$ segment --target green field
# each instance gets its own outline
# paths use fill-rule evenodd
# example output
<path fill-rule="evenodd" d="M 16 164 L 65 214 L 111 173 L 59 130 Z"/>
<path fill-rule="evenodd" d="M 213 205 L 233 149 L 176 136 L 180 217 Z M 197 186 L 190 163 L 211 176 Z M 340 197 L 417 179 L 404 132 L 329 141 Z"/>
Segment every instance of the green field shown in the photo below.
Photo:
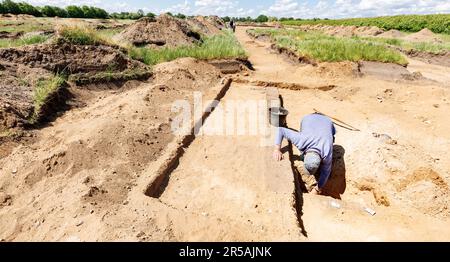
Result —
<path fill-rule="evenodd" d="M 387 30 L 394 29 L 409 32 L 416 32 L 422 30 L 423 28 L 427 28 L 436 33 L 450 34 L 450 14 L 438 14 L 434 15 L 406 15 L 392 16 L 368 18 L 356 18 L 332 20 L 324 19 L 298 20 L 288 20 L 282 21 L 282 24 L 287 25 L 309 25 L 313 24 L 334 25 L 375 26 Z"/>
<path fill-rule="evenodd" d="M 300 56 L 320 62 L 361 61 L 373 61 L 394 63 L 406 65 L 407 61 L 401 53 L 395 50 L 390 49 L 384 45 L 369 42 L 362 39 L 352 38 L 345 38 L 329 36 L 316 32 L 304 32 L 299 30 L 285 29 L 253 29 L 248 32 L 256 36 L 264 35 L 269 36 L 274 43 L 280 47 L 287 48 L 294 51 Z"/>
<path fill-rule="evenodd" d="M 36 36 L 22 37 L 18 39 L 0 39 L 0 48 L 18 47 L 26 45 L 43 43 L 49 39 L 49 36 L 39 35 L 34 35 Z"/>
<path fill-rule="evenodd" d="M 410 50 L 414 50 L 432 53 L 436 54 L 448 51 L 450 51 L 450 39 L 442 38 L 444 43 L 421 42 L 413 42 L 395 38 L 390 38 L 368 37 L 356 37 L 356 36 L 351 39 L 362 40 L 368 42 L 376 43 L 381 44 L 399 47 L 406 51 Z"/>

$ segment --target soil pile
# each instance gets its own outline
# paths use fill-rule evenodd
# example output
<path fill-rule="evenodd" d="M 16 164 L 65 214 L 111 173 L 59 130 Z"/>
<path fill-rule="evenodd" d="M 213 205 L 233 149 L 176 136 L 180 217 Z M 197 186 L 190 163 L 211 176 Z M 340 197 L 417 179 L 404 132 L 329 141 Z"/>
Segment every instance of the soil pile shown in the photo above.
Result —
<path fill-rule="evenodd" d="M 4 158 L 0 159 L 0 169 L 2 174 L 9 174 L 0 176 L 1 196 L 8 205 L 4 207 L 0 205 L 0 219 L 5 222 L 0 224 L 0 238 L 7 240 L 31 239 L 60 240 L 94 239 L 113 240 L 118 238 L 132 240 L 158 239 L 163 240 L 176 240 L 176 237 L 167 235 L 165 229 L 167 225 L 154 222 L 152 213 L 162 214 L 172 211 L 163 206 L 153 205 L 153 200 L 143 194 L 142 190 L 147 184 L 153 172 L 149 171 L 174 138 L 170 121 L 179 114 L 172 111 L 171 107 L 174 101 L 192 96 L 194 90 L 207 93 L 212 86 L 216 86 L 219 82 L 217 70 L 205 62 L 188 59 L 183 59 L 160 65 L 155 69 L 155 81 L 122 92 L 112 91 L 99 91 L 97 96 L 86 107 L 71 111 L 60 118 L 51 126 L 40 131 L 39 140 L 32 150 L 28 147 L 22 147 L 24 151 L 15 151 Z M 67 222 L 69 226 L 62 234 L 54 229 Z M 30 205 L 24 210 L 23 202 L 35 197 L 34 206 Z M 147 203 L 148 210 L 140 210 L 141 203 Z M 186 74 L 167 76 L 171 72 L 175 75 L 185 71 Z M 122 231 L 121 236 L 116 235 L 117 230 Z M 71 190 L 59 190 L 62 186 Z M 121 230 L 118 222 L 125 226 Z M 22 231 L 20 224 L 26 224 Z M 72 232 L 73 228 L 82 232 Z M 34 223 L 39 220 L 39 227 Z"/>
<path fill-rule="evenodd" d="M 357 27 L 355 31 L 354 31 L 356 35 L 361 36 L 376 36 L 381 34 L 385 32 L 381 29 L 375 26 L 369 26 L 371 27 L 365 26 L 360 26 L 362 27 Z"/>
<path fill-rule="evenodd" d="M 353 26 L 336 26 L 322 25 L 306 25 L 300 26 L 300 29 L 304 31 L 320 31 L 326 34 L 334 36 L 343 37 L 361 36 L 362 37 L 376 36 L 381 34 L 385 31 L 377 27 L 373 26 L 359 26 L 361 27 Z"/>
<path fill-rule="evenodd" d="M 213 16 L 204 17 L 206 16 L 195 16 L 197 17 L 189 18 L 187 21 L 192 27 L 195 30 L 201 33 L 209 36 L 217 34 L 221 32 L 221 30 L 224 26 L 224 23 L 219 17 Z"/>
<path fill-rule="evenodd" d="M 378 37 L 383 38 L 401 38 L 405 36 L 406 35 L 402 32 L 398 30 L 393 29 L 391 30 L 390 30 L 378 35 Z"/>
<path fill-rule="evenodd" d="M 420 31 L 416 33 L 414 33 L 403 38 L 408 41 L 419 42 L 426 42 L 441 43 L 442 41 L 438 36 L 428 29 L 426 28 L 425 28 Z"/>
<path fill-rule="evenodd" d="M 192 90 L 200 88 L 209 88 L 211 83 L 215 83 L 218 82 L 221 76 L 219 69 L 207 63 L 199 61 L 193 58 L 182 58 L 171 62 L 157 65 L 154 69 L 154 78 L 157 83 L 163 83 L 170 88 L 178 88 L 182 85 L 185 90 Z"/>
<path fill-rule="evenodd" d="M 34 68 L 42 68 L 57 73 L 83 73 L 95 71 L 97 72 L 109 70 L 112 71 L 121 71 L 130 68 L 144 67 L 142 63 L 132 60 L 127 57 L 121 52 L 113 47 L 105 46 L 75 45 L 62 40 L 58 43 L 50 44 L 32 45 L 19 48 L 9 48 L 0 50 L 0 59 L 7 62 L 21 64 Z"/>
<path fill-rule="evenodd" d="M 0 39 L 16 39 L 22 36 L 23 34 L 23 32 L 14 32 L 0 31 Z"/>
<path fill-rule="evenodd" d="M 3 18 L 13 18 L 17 20 L 21 19 L 25 20 L 26 19 L 31 19 L 35 18 L 34 16 L 25 14 L 21 14 L 17 15 L 8 13 L 9 14 L 0 14 L 0 17 Z"/>
<path fill-rule="evenodd" d="M 148 45 L 153 46 L 158 46 L 173 47 L 187 45 L 191 45 L 200 42 L 200 35 L 192 30 L 191 26 L 186 21 L 172 17 L 166 14 L 162 14 L 155 19 L 149 18 L 142 18 L 123 31 L 118 37 L 121 38 L 132 43 L 133 45 L 140 46 Z"/>
<path fill-rule="evenodd" d="M 0 64 L 0 133 L 6 132 L 10 132 L 12 129 L 24 127 L 34 111 L 33 90 L 39 79 L 47 78 L 53 76 L 48 71 L 41 69 L 33 69 L 22 65 L 12 64 Z"/>
<path fill-rule="evenodd" d="M 358 28 L 355 26 L 348 26 L 350 27 L 344 26 L 338 26 L 340 27 L 335 27 L 328 30 L 324 30 L 324 32 L 328 34 L 333 36 L 344 37 L 350 37 L 355 35 L 355 33 L 354 31 Z"/>
<path fill-rule="evenodd" d="M 6 130 L 24 127 L 34 113 L 44 116 L 58 110 L 60 102 L 64 103 L 66 96 L 58 93 L 57 101 L 49 97 L 44 106 L 46 112 L 34 112 L 34 107 L 33 94 L 38 82 L 42 80 L 51 78 L 54 74 L 69 74 L 69 80 L 77 84 L 85 84 L 91 82 L 138 79 L 151 76 L 147 66 L 140 62 L 132 60 L 125 55 L 119 50 L 113 47 L 107 46 L 75 45 L 61 39 L 57 43 L 33 45 L 16 48 L 0 49 L 0 95 L 0 130 Z M 52 104 L 51 108 L 47 107 Z"/>
<path fill-rule="evenodd" d="M 219 16 L 211 15 L 213 16 L 209 16 L 208 15 L 207 20 L 216 27 L 221 29 L 225 27 L 226 27 L 226 25 L 224 21 Z"/>

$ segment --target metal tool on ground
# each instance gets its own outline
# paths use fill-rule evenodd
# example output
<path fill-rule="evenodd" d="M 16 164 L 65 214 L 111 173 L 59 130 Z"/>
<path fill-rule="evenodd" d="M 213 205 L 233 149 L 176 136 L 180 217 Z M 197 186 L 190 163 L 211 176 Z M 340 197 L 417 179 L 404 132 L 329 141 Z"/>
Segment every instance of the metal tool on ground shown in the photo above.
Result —
<path fill-rule="evenodd" d="M 317 113 L 327 116 L 333 120 L 334 124 L 335 124 L 346 129 L 353 131 L 361 131 L 361 130 L 350 125 L 336 118 L 321 112 L 314 108 L 312 109 Z M 336 123 L 337 122 L 339 123 Z"/>

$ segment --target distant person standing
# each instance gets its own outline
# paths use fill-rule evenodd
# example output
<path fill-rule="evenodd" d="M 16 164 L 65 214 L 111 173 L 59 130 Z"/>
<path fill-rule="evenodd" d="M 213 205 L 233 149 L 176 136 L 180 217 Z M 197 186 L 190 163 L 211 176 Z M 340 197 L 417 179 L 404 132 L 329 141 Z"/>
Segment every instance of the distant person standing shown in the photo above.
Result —
<path fill-rule="evenodd" d="M 234 20 L 232 19 L 230 22 L 230 27 L 232 30 L 234 34 L 235 30 L 236 25 Z"/>

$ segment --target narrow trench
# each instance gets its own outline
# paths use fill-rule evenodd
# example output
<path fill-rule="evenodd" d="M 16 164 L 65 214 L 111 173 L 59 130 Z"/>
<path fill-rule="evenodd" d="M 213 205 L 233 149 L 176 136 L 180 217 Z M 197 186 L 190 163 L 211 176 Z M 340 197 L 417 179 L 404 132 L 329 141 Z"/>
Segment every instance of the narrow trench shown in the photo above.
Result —
<path fill-rule="evenodd" d="M 145 191 L 145 195 L 150 197 L 159 199 L 167 187 L 172 173 L 179 165 L 181 157 L 183 156 L 186 150 L 196 138 L 194 133 L 195 127 L 200 123 L 195 123 L 190 134 L 183 138 L 181 146 L 177 148 L 177 150 L 171 160 L 165 163 L 163 167 L 161 168 L 157 177 L 153 182 L 149 184 Z M 290 163 L 294 179 L 294 184 L 295 186 L 293 194 L 294 202 L 294 206 L 296 213 L 298 225 L 303 236 L 308 237 L 302 220 L 303 210 L 302 212 L 303 204 L 303 195 L 302 184 L 298 177 L 300 177 L 297 169 L 294 165 L 294 156 L 291 143 L 289 142 L 288 150 Z M 211 110 L 204 112 L 201 124 L 213 113 L 216 106 L 225 95 L 231 85 L 231 79 L 218 94 L 215 99 L 216 102 L 210 105 Z M 283 106 L 283 99 L 281 95 L 279 95 L 280 105 Z"/>
<path fill-rule="evenodd" d="M 154 198 L 160 198 L 163 193 L 168 185 L 170 178 L 171 173 L 179 166 L 180 160 L 188 148 L 195 139 L 196 137 L 195 130 L 203 125 L 207 119 L 214 111 L 216 107 L 221 100 L 225 95 L 231 86 L 232 80 L 229 78 L 220 91 L 216 96 L 213 101 L 208 107 L 211 110 L 206 110 L 203 114 L 200 120 L 197 121 L 192 127 L 189 135 L 185 136 L 181 142 L 181 146 L 179 146 L 173 154 L 170 160 L 164 163 L 162 167 L 157 171 L 157 175 L 155 180 L 150 183 L 147 187 L 144 193 L 148 196 Z"/>
<path fill-rule="evenodd" d="M 234 82 L 244 84 L 250 84 L 254 86 L 263 87 L 274 87 L 282 89 L 295 90 L 293 91 L 307 90 L 311 90 L 330 91 L 336 88 L 338 86 L 331 84 L 327 85 L 315 86 L 311 86 L 303 84 L 296 83 L 282 82 L 267 81 L 259 80 L 250 80 L 243 78 L 236 77 L 235 79 L 234 77 Z"/>
<path fill-rule="evenodd" d="M 308 237 L 307 232 L 304 226 L 302 218 L 303 212 L 303 198 L 304 186 L 299 179 L 300 175 L 297 169 L 294 164 L 294 159 L 293 146 L 291 142 L 289 142 L 288 147 L 288 151 L 290 164 L 293 176 L 294 176 L 294 186 L 295 186 L 293 194 L 294 202 L 294 206 L 296 213 L 298 225 L 303 236 Z M 284 108 L 284 101 L 282 95 L 278 96 L 280 102 L 280 106 Z M 289 128 L 286 122 L 286 128 Z"/>
<path fill-rule="evenodd" d="M 303 187 L 301 182 L 299 179 L 300 175 L 297 169 L 294 164 L 294 156 L 291 142 L 289 142 L 288 150 L 290 163 L 291 163 L 291 167 L 294 178 L 294 182 L 295 188 L 293 193 L 294 203 L 294 207 L 296 211 L 297 220 L 302 234 L 306 237 L 308 237 L 307 231 L 306 230 L 302 219 L 303 213 L 303 202 L 304 204 L 303 195 Z"/>

